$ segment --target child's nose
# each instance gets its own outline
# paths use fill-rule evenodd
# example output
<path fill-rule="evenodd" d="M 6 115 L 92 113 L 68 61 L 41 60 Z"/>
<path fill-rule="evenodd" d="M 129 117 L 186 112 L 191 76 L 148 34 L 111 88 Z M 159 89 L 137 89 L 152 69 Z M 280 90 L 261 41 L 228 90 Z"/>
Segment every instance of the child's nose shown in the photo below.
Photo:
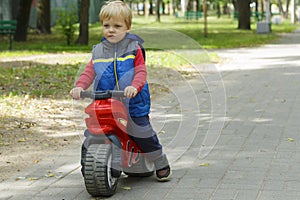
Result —
<path fill-rule="evenodd" d="M 109 32 L 114 32 L 114 28 L 112 27 L 110 27 L 109 30 Z"/>

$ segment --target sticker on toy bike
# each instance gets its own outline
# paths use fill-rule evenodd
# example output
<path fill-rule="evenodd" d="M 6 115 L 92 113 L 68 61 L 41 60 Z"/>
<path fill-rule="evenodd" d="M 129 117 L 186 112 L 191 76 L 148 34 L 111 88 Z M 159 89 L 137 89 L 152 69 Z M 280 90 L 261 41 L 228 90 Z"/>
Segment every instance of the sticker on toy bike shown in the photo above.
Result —
<path fill-rule="evenodd" d="M 122 101 L 124 97 L 124 91 L 102 91 L 100 92 L 81 92 L 81 98 L 90 98 L 94 100 L 85 110 L 89 117 L 85 119 L 87 129 L 85 132 L 85 140 L 82 147 L 82 156 L 81 160 L 82 168 L 82 172 L 85 182 L 86 188 L 89 194 L 95 197 L 100 196 L 110 196 L 114 194 L 116 190 L 118 182 L 122 172 L 130 176 L 138 176 L 143 177 L 152 176 L 154 172 L 154 163 L 148 160 L 147 158 L 126 132 L 128 119 L 128 111 Z"/>

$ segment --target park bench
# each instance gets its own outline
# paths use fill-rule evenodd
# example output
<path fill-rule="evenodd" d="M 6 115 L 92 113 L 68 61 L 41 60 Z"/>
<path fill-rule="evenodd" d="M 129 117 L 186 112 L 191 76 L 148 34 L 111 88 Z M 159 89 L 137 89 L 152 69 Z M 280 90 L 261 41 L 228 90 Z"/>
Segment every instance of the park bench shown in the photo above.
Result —
<path fill-rule="evenodd" d="M 202 18 L 203 14 L 202 12 L 198 11 L 194 12 L 196 11 L 188 11 L 186 12 L 185 13 L 185 18 L 188 19 L 196 19 L 199 20 L 197 19 Z"/>
<path fill-rule="evenodd" d="M 12 36 L 15 34 L 16 30 L 17 22 L 16 20 L 0 20 L 0 34 L 3 35 L 9 35 L 9 50 L 13 49 L 12 48 L 12 38 L 13 40 Z"/>
<path fill-rule="evenodd" d="M 251 12 L 251 16 L 254 20 L 258 21 L 262 21 L 266 16 L 266 13 L 264 12 Z M 239 19 L 238 18 L 239 13 L 235 11 L 233 14 L 233 19 L 235 20 Z"/>

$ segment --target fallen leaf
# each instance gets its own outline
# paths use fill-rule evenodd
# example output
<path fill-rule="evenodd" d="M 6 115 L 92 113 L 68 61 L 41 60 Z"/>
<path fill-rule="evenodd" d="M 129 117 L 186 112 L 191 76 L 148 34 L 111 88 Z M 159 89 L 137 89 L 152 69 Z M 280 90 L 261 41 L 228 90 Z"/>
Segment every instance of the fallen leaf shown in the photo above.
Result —
<path fill-rule="evenodd" d="M 15 179 L 16 181 L 21 180 L 25 180 L 27 178 L 25 177 L 22 176 L 18 177 Z"/>
<path fill-rule="evenodd" d="M 203 163 L 199 164 L 200 167 L 207 166 L 209 166 L 209 163 Z"/>
<path fill-rule="evenodd" d="M 288 138 L 289 143 L 290 142 L 294 142 L 294 139 L 292 138 Z"/>
<path fill-rule="evenodd" d="M 125 186 L 122 187 L 123 190 L 127 190 L 127 191 L 131 190 L 131 187 Z"/>
<path fill-rule="evenodd" d="M 9 146 L 11 144 L 7 143 L 0 143 L 0 146 Z"/>
<path fill-rule="evenodd" d="M 27 141 L 26 138 L 21 138 L 17 141 L 20 142 L 26 142 Z"/>
<path fill-rule="evenodd" d="M 45 173 L 45 177 L 51 178 L 49 177 L 55 177 L 55 174 L 53 173 L 47 173 L 46 175 Z"/>
<path fill-rule="evenodd" d="M 27 179 L 31 181 L 38 180 L 40 179 L 38 177 L 31 177 Z"/>

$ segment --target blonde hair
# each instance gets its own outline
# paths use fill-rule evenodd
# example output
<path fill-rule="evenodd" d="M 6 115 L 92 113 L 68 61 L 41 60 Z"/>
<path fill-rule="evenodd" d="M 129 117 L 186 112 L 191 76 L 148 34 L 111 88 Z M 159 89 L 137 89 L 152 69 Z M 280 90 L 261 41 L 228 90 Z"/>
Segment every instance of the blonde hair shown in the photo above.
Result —
<path fill-rule="evenodd" d="M 114 1 L 109 1 L 104 5 L 103 5 L 99 14 L 99 16 L 101 24 L 103 24 L 103 20 L 105 19 L 109 19 L 113 17 L 120 17 L 124 18 L 126 24 L 129 29 L 131 27 L 132 19 L 132 15 L 131 11 L 129 7 L 125 2 L 118 0 Z"/>

